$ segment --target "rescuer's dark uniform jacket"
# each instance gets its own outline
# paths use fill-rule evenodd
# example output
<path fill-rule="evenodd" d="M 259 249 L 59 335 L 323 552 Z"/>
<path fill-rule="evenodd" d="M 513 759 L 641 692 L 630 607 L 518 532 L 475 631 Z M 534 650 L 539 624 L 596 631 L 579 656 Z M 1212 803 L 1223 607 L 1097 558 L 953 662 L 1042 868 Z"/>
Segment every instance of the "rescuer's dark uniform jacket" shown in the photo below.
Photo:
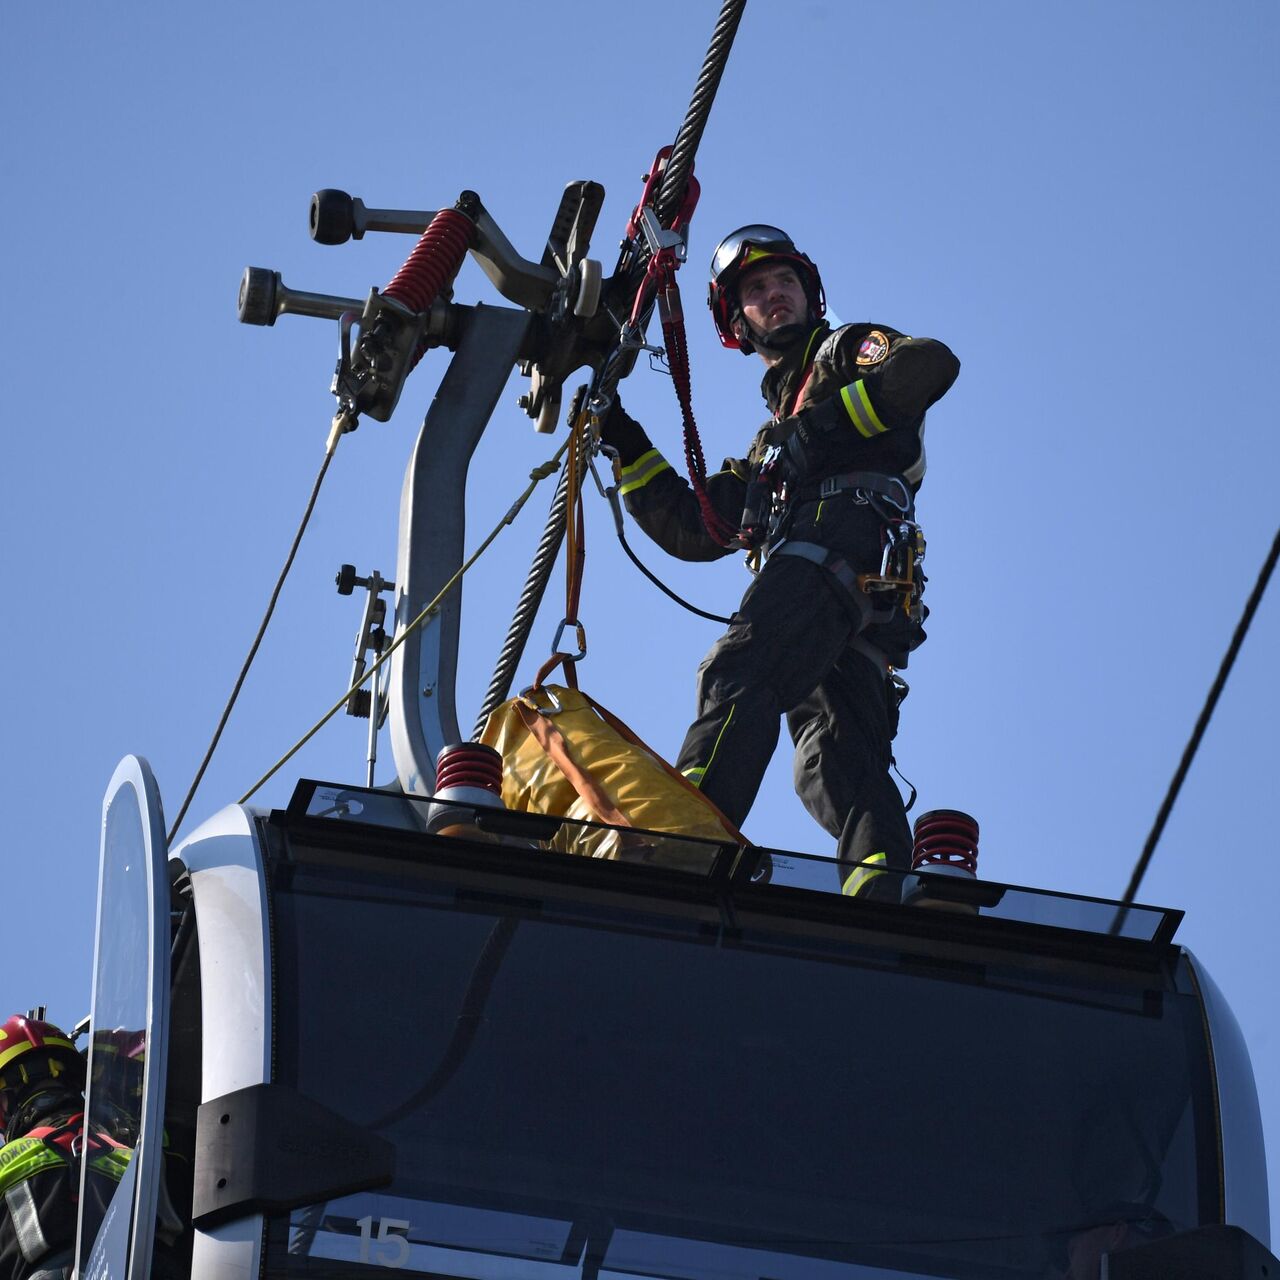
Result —
<path fill-rule="evenodd" d="M 0 1150 L 0 1280 L 56 1280 L 71 1273 L 80 1185 L 80 1147 L 83 1131 L 83 1099 L 50 1097 L 46 1106 L 28 1107 L 19 1131 Z M 89 1163 L 86 1192 L 95 1200 L 99 1215 L 104 1211 L 131 1156 L 131 1151 L 103 1138 L 89 1141 L 85 1155 Z"/>
<path fill-rule="evenodd" d="M 899 478 L 913 500 L 925 473 L 924 415 L 956 378 L 960 364 L 946 346 L 934 340 L 910 338 L 884 325 L 856 324 L 833 331 L 823 324 L 766 372 L 761 391 L 776 420 L 838 396 L 844 409 L 838 428 L 815 437 L 786 463 L 789 500 L 770 536 L 771 555 L 749 587 L 729 629 L 708 654 L 699 671 L 697 714 L 676 764 L 738 825 L 746 816 L 774 748 L 782 713 L 796 745 L 796 789 L 813 816 L 839 840 L 839 854 L 847 862 L 875 857 L 895 867 L 908 866 L 911 840 L 900 796 L 888 773 L 897 706 L 886 685 L 886 664 L 903 665 L 908 651 L 924 637 L 889 610 L 874 610 L 866 594 L 851 589 L 812 556 L 833 551 L 854 573 L 880 570 L 883 517 L 853 490 L 821 495 L 821 480 L 853 472 Z M 605 438 L 619 450 L 618 485 L 628 509 L 648 535 L 669 553 L 685 560 L 712 560 L 731 552 L 707 535 L 695 493 L 632 420 L 615 407 Z M 787 433 L 786 424 L 761 428 L 745 459 L 728 459 L 705 485 L 714 507 L 737 528 L 753 470 L 766 448 Z M 810 548 L 809 559 L 779 550 L 789 542 Z"/>

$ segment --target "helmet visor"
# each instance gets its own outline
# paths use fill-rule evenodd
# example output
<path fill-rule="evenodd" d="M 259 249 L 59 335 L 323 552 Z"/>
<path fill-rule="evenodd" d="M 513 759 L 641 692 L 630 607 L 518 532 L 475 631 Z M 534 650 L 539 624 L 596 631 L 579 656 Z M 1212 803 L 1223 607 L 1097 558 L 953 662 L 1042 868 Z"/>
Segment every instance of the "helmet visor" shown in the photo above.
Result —
<path fill-rule="evenodd" d="M 711 276 L 713 282 L 720 283 L 726 272 L 737 265 L 750 248 L 794 256 L 797 252 L 791 238 L 778 228 L 764 224 L 752 224 L 738 229 L 720 243 L 712 257 Z"/>

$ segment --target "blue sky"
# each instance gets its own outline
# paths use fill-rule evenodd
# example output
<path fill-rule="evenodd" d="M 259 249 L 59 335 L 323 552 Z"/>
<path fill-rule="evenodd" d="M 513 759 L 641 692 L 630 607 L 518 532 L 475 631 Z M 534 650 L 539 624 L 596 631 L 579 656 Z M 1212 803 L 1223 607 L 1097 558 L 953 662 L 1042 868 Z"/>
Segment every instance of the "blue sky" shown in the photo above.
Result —
<path fill-rule="evenodd" d="M 701 306 L 705 263 L 721 234 L 748 220 L 780 223 L 820 265 L 836 313 L 944 339 L 964 363 L 959 382 L 931 415 L 921 514 L 929 540 L 930 642 L 914 657 L 897 756 L 927 807 L 963 807 L 982 822 L 982 870 L 996 880 L 1119 896 L 1277 526 L 1275 139 L 1280 12 L 1270 3 L 812 3 L 751 0 L 698 160 L 704 192 L 684 273 L 696 407 L 709 459 L 740 452 L 763 416 L 756 364 L 720 348 Z M 15 796 L 6 853 L 9 958 L 0 973 L 4 1011 L 42 1000 L 66 1023 L 87 1011 L 101 794 L 122 754 L 147 756 L 175 813 L 248 645 L 318 466 L 329 419 L 334 325 L 287 317 L 271 330 L 237 325 L 234 296 L 244 265 L 277 268 L 293 288 L 360 296 L 391 278 L 412 242 L 385 236 L 325 249 L 306 237 L 309 193 L 333 185 L 381 206 L 436 208 L 475 188 L 517 248 L 536 259 L 565 182 L 592 177 L 608 190 L 593 252 L 608 264 L 652 154 L 680 125 L 719 2 L 410 4 L 213 6 L 9 7 L 0 21 L 10 62 L 0 87 L 2 337 L 9 367 L 1 519 L 6 558 L 4 766 Z M 1272 818 L 1280 603 L 1274 588 L 1262 607 L 1139 897 L 1188 911 L 1181 933 L 1231 999 L 1255 1059 L 1272 1165 L 1272 1212 L 1280 1201 L 1280 1045 L 1275 1030 L 1280 852 Z M 446 356 L 437 351 L 416 371 L 390 424 L 367 423 L 341 446 L 272 629 L 192 813 L 196 821 L 235 798 L 342 692 L 360 610 L 330 585 L 341 561 L 393 575 L 400 475 Z M 692 711 L 694 669 L 717 629 L 670 606 L 621 559 L 602 503 L 589 504 L 583 685 L 655 746 L 674 754 Z M 550 497 L 549 486 L 468 579 L 458 702 L 465 727 L 480 703 Z M 474 461 L 469 488 L 471 546 L 554 448 L 516 408 L 513 378 Z M 746 829 L 759 842 L 818 851 L 829 847 L 790 793 L 790 761 L 781 750 Z M 283 804 L 296 776 L 359 780 L 365 724 L 339 718 L 259 798 Z M 746 582 L 738 561 L 684 567 L 637 539 L 649 563 L 706 608 L 729 612 Z M 623 397 L 669 455 L 679 457 L 679 416 L 668 379 L 641 368 Z M 552 599 L 535 629 L 523 677 L 546 654 L 561 608 Z M 498 300 L 475 266 L 466 266 L 457 297 Z"/>

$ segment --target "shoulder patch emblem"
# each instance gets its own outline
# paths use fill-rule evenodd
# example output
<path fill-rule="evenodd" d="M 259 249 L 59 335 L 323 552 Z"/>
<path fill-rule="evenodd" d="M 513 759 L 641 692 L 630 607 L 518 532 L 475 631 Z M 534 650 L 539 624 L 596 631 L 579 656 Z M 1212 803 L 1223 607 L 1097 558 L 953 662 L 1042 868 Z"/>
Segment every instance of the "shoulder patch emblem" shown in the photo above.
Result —
<path fill-rule="evenodd" d="M 883 361 L 889 353 L 890 345 L 890 340 L 884 333 L 878 330 L 872 330 L 863 340 L 859 347 L 855 363 L 860 366 L 867 366 L 877 364 Z"/>

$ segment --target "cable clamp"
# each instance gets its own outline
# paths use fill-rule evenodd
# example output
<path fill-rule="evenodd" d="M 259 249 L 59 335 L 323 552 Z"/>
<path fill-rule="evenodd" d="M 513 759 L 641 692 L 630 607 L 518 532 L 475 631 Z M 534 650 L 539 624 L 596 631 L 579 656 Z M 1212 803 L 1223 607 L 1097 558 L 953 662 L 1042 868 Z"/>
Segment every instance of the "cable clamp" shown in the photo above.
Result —
<path fill-rule="evenodd" d="M 687 231 L 663 229 L 652 207 L 642 207 L 639 211 L 639 225 L 651 254 L 656 257 L 664 250 L 671 250 L 678 262 L 683 263 L 687 256 Z"/>

